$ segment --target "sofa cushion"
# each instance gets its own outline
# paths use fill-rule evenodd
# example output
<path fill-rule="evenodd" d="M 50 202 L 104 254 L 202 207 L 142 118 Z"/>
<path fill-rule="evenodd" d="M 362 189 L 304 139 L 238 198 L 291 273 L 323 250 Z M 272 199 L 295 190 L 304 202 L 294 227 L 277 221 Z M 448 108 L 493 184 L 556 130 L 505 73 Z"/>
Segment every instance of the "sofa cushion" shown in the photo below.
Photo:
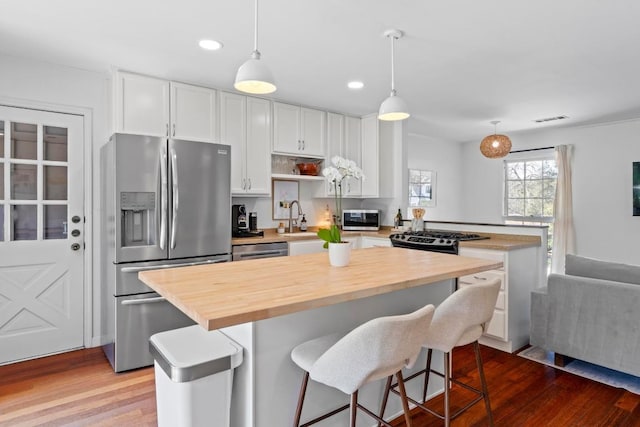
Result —
<path fill-rule="evenodd" d="M 640 266 L 604 261 L 568 254 L 565 261 L 565 273 L 568 275 L 592 278 L 634 284 L 640 284 Z"/>

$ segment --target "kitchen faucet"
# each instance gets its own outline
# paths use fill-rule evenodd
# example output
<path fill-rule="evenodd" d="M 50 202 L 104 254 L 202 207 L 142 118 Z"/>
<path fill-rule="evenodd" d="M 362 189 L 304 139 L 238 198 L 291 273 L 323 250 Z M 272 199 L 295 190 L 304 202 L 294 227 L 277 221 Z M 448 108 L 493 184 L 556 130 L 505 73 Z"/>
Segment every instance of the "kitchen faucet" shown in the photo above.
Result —
<path fill-rule="evenodd" d="M 289 233 L 293 233 L 293 221 L 292 217 L 293 205 L 296 204 L 298 205 L 298 215 L 296 219 L 296 224 L 297 222 L 297 218 L 299 218 L 299 216 L 303 214 L 300 204 L 298 200 L 293 200 L 295 201 L 290 202 L 289 207 Z"/>

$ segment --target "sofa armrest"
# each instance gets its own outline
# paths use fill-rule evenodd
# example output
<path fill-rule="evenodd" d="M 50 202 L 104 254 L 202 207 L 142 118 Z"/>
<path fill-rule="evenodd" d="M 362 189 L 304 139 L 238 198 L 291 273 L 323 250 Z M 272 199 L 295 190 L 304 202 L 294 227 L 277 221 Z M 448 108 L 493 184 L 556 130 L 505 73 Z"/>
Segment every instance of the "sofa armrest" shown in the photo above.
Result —
<path fill-rule="evenodd" d="M 552 274 L 548 280 L 548 298 L 549 310 L 546 339 L 546 348 L 555 352 L 640 376 L 640 287 L 636 285 L 591 278 Z"/>
<path fill-rule="evenodd" d="M 547 321 L 548 317 L 548 293 L 547 286 L 543 288 L 536 289 L 531 292 L 530 323 L 530 345 L 546 348 Z"/>

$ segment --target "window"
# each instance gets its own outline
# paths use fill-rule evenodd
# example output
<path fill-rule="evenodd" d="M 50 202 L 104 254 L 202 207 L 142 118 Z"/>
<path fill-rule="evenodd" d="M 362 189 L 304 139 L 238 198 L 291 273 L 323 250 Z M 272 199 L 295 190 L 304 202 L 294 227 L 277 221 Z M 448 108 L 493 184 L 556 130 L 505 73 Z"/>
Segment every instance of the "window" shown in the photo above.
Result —
<path fill-rule="evenodd" d="M 504 168 L 505 172 L 504 179 L 504 214 L 505 224 L 530 225 L 548 225 L 548 263 L 550 267 L 553 230 L 554 208 L 557 174 L 557 165 L 551 154 L 549 157 L 504 161 Z"/>
<path fill-rule="evenodd" d="M 432 171 L 409 169 L 409 207 L 432 207 L 436 205 L 435 198 L 436 174 Z"/>

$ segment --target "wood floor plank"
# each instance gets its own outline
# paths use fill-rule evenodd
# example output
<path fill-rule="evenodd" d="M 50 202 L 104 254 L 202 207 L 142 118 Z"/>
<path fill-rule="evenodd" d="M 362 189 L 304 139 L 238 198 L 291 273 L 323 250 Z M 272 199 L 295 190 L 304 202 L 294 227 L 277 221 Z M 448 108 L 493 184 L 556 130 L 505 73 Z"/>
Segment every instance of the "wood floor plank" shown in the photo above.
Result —
<path fill-rule="evenodd" d="M 145 368 L 115 375 L 99 347 L 62 354 L 0 367 L 0 426 L 46 426 L 93 426 L 107 427 L 124 426 L 157 426 L 154 368 Z M 586 426 L 640 427 L 640 396 L 621 389 L 608 386 L 507 353 L 481 346 L 485 370 L 496 427 L 538 427 L 542 426 L 563 427 Z M 475 385 L 479 384 L 472 345 L 453 350 L 453 372 L 456 377 Z M 451 423 L 453 427 L 487 426 L 485 406 L 480 402 Z M 413 413 L 413 427 L 443 426 L 443 422 L 414 408 Z M 467 391 L 455 385 L 452 389 L 452 407 L 460 407 L 473 396 Z M 443 396 L 436 396 L 428 404 L 441 411 Z M 406 426 L 400 417 L 392 425 L 399 427 Z"/>

